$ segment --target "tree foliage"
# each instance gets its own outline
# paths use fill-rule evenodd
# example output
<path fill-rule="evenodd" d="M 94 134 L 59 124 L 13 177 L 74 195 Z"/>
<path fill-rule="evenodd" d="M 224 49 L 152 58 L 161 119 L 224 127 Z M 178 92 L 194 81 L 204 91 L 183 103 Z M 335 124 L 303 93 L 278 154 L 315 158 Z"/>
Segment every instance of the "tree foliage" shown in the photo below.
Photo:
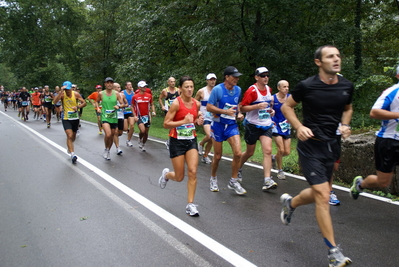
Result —
<path fill-rule="evenodd" d="M 90 0 L 83 1 L 73 0 L 20 0 L 10 1 L 0 9 L 2 31 L 1 52 L 3 63 L 7 64 L 19 82 L 31 85 L 48 83 L 54 85 L 65 79 L 72 79 L 91 88 L 107 76 L 111 76 L 120 82 L 146 80 L 156 93 L 164 87 L 169 76 L 191 75 L 195 80 L 198 88 L 205 84 L 205 74 L 215 72 L 221 82 L 223 69 L 229 65 L 235 65 L 243 74 L 239 84 L 244 90 L 252 83 L 254 70 L 260 66 L 266 66 L 271 72 L 270 84 L 273 89 L 280 79 L 287 79 L 292 87 L 299 81 L 317 72 L 313 60 L 313 53 L 317 47 L 326 44 L 337 45 L 343 56 L 343 75 L 356 83 L 355 105 L 363 115 L 354 122 L 361 126 L 367 123 L 361 117 L 365 118 L 375 98 L 363 98 L 367 95 L 377 96 L 384 88 L 392 73 L 383 72 L 384 67 L 393 67 L 399 62 L 398 37 L 395 30 L 399 23 L 397 2 L 393 1 L 344 0 L 340 1 L 314 0 L 292 2 L 287 0 L 274 1 L 270 0 L 174 0 L 136 0 L 132 1 Z"/>

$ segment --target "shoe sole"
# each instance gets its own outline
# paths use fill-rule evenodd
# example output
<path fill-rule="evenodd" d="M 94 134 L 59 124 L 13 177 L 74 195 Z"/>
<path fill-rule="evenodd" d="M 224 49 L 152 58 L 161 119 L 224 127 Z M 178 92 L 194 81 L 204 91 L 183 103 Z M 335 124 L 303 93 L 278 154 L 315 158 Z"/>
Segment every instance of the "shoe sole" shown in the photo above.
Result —
<path fill-rule="evenodd" d="M 262 190 L 265 191 L 272 190 L 277 188 L 277 185 L 275 184 L 271 186 L 272 187 L 266 188 L 262 187 Z"/>
<path fill-rule="evenodd" d="M 187 214 L 192 217 L 199 217 L 199 213 L 191 214 L 191 212 L 190 211 L 186 211 L 186 215 Z"/>
<path fill-rule="evenodd" d="M 339 265 L 329 264 L 329 267 L 343 267 L 351 264 L 352 262 L 352 260 L 348 258 L 346 258 L 345 262 L 343 262 L 340 264 Z"/>

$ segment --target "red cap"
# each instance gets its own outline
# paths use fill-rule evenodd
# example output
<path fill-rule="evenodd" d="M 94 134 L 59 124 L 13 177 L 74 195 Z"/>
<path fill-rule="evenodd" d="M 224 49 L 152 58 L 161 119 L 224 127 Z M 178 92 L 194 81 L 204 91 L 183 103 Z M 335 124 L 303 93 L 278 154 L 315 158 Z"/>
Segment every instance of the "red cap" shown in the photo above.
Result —
<path fill-rule="evenodd" d="M 102 86 L 100 85 L 96 85 L 96 89 L 102 89 Z"/>

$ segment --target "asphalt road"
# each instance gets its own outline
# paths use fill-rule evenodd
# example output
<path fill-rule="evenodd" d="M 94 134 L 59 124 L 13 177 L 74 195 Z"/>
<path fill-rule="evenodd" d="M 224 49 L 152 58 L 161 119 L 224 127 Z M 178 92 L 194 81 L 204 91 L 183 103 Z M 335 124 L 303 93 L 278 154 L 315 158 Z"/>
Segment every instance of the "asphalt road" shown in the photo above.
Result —
<path fill-rule="evenodd" d="M 61 123 L 53 122 L 50 129 L 41 121 L 30 120 L 26 122 L 20 120 L 15 111 L 0 112 L 1 161 L 0 188 L 0 266 L 231 266 L 327 266 L 327 252 L 315 220 L 313 204 L 298 208 L 289 226 L 283 225 L 280 220 L 281 205 L 278 200 L 282 193 L 296 194 L 308 185 L 301 177 L 289 176 L 285 181 L 278 181 L 278 188 L 270 192 L 262 192 L 262 169 L 245 165 L 243 187 L 249 192 L 244 196 L 239 196 L 227 188 L 231 164 L 229 160 L 222 160 L 218 172 L 220 193 L 209 192 L 210 165 L 199 163 L 197 192 L 195 201 L 200 213 L 200 217 L 190 217 L 185 214 L 186 196 L 186 180 L 180 183 L 170 181 L 163 191 L 158 186 L 158 179 L 164 167 L 172 168 L 168 153 L 162 141 L 150 140 L 146 147 L 148 152 L 140 152 L 135 136 L 133 149 L 125 146 L 126 134 L 121 137 L 122 156 L 117 155 L 113 146 L 111 162 L 102 159 L 103 137 L 98 135 L 96 126 L 91 123 L 82 122 L 81 134 L 75 142 L 75 150 L 79 158 L 76 165 L 72 165 L 66 151 L 66 138 Z M 334 189 L 343 205 L 331 208 L 336 239 L 343 249 L 344 254 L 353 260 L 353 266 L 399 266 L 399 255 L 397 251 L 399 236 L 399 209 L 397 205 L 362 196 L 356 201 L 352 200 L 346 190 Z"/>

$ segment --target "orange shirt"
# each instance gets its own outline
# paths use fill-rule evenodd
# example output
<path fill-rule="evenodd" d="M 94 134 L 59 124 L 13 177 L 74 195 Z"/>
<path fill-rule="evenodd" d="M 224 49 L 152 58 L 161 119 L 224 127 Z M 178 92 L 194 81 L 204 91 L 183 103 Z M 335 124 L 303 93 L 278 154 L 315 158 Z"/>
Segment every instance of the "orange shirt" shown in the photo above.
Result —
<path fill-rule="evenodd" d="M 32 105 L 36 106 L 40 106 L 41 104 L 40 95 L 42 94 L 38 92 L 35 92 L 31 94 L 32 104 Z"/>

